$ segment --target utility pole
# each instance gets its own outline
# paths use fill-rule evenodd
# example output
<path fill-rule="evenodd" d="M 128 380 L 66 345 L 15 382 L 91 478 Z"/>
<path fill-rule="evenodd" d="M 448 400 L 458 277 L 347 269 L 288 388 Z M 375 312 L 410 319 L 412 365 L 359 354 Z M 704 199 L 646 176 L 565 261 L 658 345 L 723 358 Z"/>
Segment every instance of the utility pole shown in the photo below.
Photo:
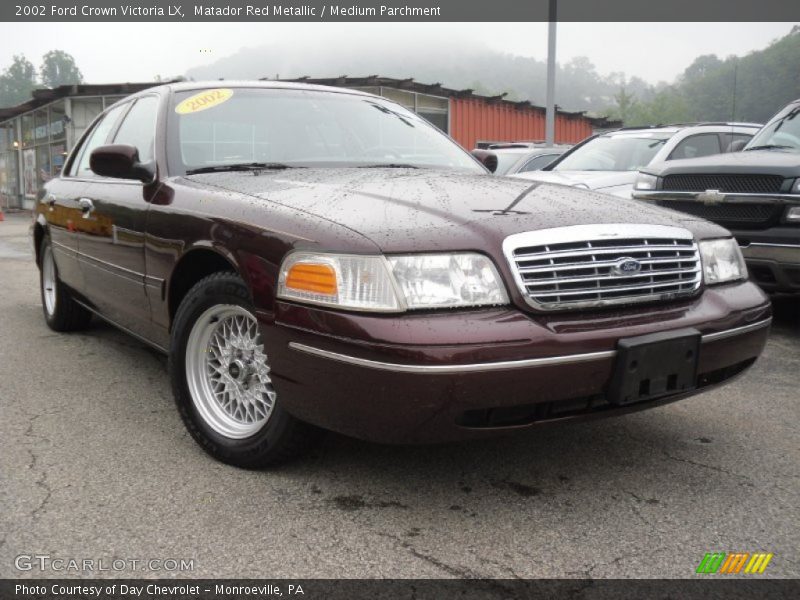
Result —
<path fill-rule="evenodd" d="M 556 64 L 556 33 L 557 11 L 557 0 L 549 0 L 548 23 L 548 44 L 547 67 L 546 110 L 546 129 L 545 134 L 546 144 L 549 148 L 554 145 L 555 137 L 555 86 Z"/>

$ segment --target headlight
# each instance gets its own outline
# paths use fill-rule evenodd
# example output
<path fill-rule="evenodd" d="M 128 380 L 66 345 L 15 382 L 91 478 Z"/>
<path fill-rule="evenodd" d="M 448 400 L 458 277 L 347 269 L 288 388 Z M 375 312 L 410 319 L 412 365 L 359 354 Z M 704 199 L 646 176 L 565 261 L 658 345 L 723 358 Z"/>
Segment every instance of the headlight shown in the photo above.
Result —
<path fill-rule="evenodd" d="M 290 255 L 281 267 L 278 284 L 278 297 L 303 302 L 360 311 L 401 312 L 407 309 L 448 308 L 508 304 L 508 298 L 505 289 L 492 262 L 483 255 L 473 253 L 412 255 L 383 257 L 296 252 Z"/>
<path fill-rule="evenodd" d="M 793 193 L 800 193 L 800 178 L 797 178 L 794 183 L 791 189 L 792 194 Z"/>
<path fill-rule="evenodd" d="M 577 183 L 572 185 L 572 187 L 584 189 L 590 190 L 589 186 L 584 183 Z"/>
<path fill-rule="evenodd" d="M 793 206 L 786 209 L 784 220 L 788 223 L 800 223 L 800 206 Z"/>
<path fill-rule="evenodd" d="M 651 175 L 646 173 L 640 172 L 637 176 L 634 185 L 634 189 L 639 190 L 647 191 L 648 190 L 655 190 L 656 188 L 658 177 L 654 175 Z"/>
<path fill-rule="evenodd" d="M 378 256 L 337 255 L 299 252 L 290 255 L 283 263 L 279 276 L 277 296 L 282 298 L 315 304 L 368 311 L 399 312 L 405 308 L 400 304 L 385 258 Z"/>
<path fill-rule="evenodd" d="M 505 289 L 493 264 L 486 256 L 472 253 L 460 254 L 431 254 L 387 257 L 400 290 L 403 295 L 408 308 L 446 308 L 506 304 L 508 300 Z"/>
<path fill-rule="evenodd" d="M 746 266 L 741 252 L 735 238 L 713 240 L 701 241 L 699 245 L 705 283 L 709 285 L 717 284 L 747 278 Z"/>

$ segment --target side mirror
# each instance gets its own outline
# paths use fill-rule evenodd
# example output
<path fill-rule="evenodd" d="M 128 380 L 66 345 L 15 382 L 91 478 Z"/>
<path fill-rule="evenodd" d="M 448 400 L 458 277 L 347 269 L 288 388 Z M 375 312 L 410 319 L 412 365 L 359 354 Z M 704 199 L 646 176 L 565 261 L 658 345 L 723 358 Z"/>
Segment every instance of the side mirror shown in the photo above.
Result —
<path fill-rule="evenodd" d="M 144 183 L 151 183 L 155 177 L 155 166 L 153 162 L 143 163 L 139 161 L 138 151 L 134 146 L 119 144 L 99 146 L 92 151 L 90 157 L 90 169 L 99 176 L 123 179 L 131 179 L 140 181 Z"/>
<path fill-rule="evenodd" d="M 747 140 L 738 139 L 733 141 L 729 144 L 727 148 L 727 152 L 738 152 L 742 150 L 747 144 Z"/>
<path fill-rule="evenodd" d="M 481 149 L 475 149 L 470 152 L 477 160 L 493 173 L 497 170 L 498 164 L 498 160 L 497 155 L 490 151 Z"/>

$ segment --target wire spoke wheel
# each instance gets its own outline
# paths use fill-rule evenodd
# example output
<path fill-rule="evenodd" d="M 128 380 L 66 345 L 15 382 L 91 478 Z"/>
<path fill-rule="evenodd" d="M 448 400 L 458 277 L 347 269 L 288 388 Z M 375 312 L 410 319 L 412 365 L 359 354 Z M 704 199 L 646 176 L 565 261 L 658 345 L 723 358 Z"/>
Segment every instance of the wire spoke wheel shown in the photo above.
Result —
<path fill-rule="evenodd" d="M 216 305 L 203 312 L 193 325 L 186 346 L 186 379 L 193 403 L 204 420 L 214 431 L 228 438 L 243 439 L 253 435 L 265 425 L 273 411 L 276 395 L 269 374 L 270 370 L 262 342 L 260 329 L 254 316 L 245 308 L 235 305 Z"/>

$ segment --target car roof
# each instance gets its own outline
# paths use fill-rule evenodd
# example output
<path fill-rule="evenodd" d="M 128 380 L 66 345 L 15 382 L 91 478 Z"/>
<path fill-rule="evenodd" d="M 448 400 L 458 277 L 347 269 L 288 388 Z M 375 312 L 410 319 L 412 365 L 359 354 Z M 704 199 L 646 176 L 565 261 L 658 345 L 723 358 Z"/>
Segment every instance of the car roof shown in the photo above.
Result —
<path fill-rule="evenodd" d="M 716 131 L 727 128 L 750 129 L 756 131 L 762 127 L 763 124 L 742 122 L 699 122 L 695 123 L 680 123 L 676 124 L 638 127 L 627 127 L 603 133 L 604 136 L 610 136 L 643 133 L 657 133 L 673 134 L 687 129 L 710 130 Z"/>
<path fill-rule="evenodd" d="M 371 96 L 375 95 L 355 89 L 304 83 L 268 80 L 215 80 L 213 81 L 191 81 L 170 83 L 156 88 L 151 88 L 147 91 L 162 89 L 178 92 L 205 89 L 222 88 L 251 88 L 304 90 L 345 93 L 354 95 Z"/>
<path fill-rule="evenodd" d="M 559 145 L 547 146 L 542 145 L 527 147 L 514 146 L 508 147 L 490 147 L 485 150 L 497 154 L 516 154 L 525 155 L 533 153 L 539 154 L 551 152 L 562 152 L 572 147 L 571 145 L 561 144 L 557 144 Z"/>
<path fill-rule="evenodd" d="M 220 88 L 244 88 L 281 89 L 315 91 L 345 94 L 377 98 L 396 104 L 393 100 L 377 96 L 360 90 L 313 84 L 265 80 L 216 80 L 212 81 L 196 81 L 174 82 L 148 88 L 120 99 L 115 104 L 108 107 L 109 108 L 134 98 L 155 93 L 165 96 L 171 92 L 180 92 Z"/>

